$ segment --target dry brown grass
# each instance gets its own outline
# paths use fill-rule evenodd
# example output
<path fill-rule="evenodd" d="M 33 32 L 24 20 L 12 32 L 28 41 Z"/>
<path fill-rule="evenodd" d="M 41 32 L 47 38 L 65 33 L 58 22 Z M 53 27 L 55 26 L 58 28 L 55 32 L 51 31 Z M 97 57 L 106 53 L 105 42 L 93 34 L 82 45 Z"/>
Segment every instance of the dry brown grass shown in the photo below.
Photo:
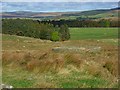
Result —
<path fill-rule="evenodd" d="M 102 77 L 111 79 L 108 77 L 111 77 L 111 74 L 105 69 L 101 66 L 101 64 L 91 61 L 92 62 L 87 62 L 86 65 L 85 69 L 86 67 L 86 72 L 87 70 L 89 74 L 94 76 L 97 77 Z"/>
<path fill-rule="evenodd" d="M 82 65 L 82 60 L 79 54 L 66 54 L 65 57 L 65 62 L 66 64 L 70 64 L 74 65 L 78 67 L 80 67 L 81 63 Z"/>
<path fill-rule="evenodd" d="M 116 60 L 107 60 L 103 66 L 105 68 L 113 75 L 117 77 L 118 77 L 118 61 Z"/>
<path fill-rule="evenodd" d="M 36 68 L 39 69 L 39 72 L 43 72 L 50 71 L 50 70 L 57 71 L 62 68 L 64 67 L 64 58 L 62 57 L 63 56 L 58 54 L 45 52 L 41 53 L 40 51 L 30 51 L 32 52 L 28 51 L 19 51 L 19 54 L 18 51 L 3 51 L 3 59 L 2 57 L 3 61 L 3 64 L 6 65 L 7 65 L 14 62 L 14 64 L 16 64 L 20 66 L 25 68 L 30 71 L 36 69 Z"/>
<path fill-rule="evenodd" d="M 3 51 L 3 65 L 6 65 L 12 63 L 16 64 L 22 67 L 27 70 L 32 71 L 37 69 L 38 72 L 47 72 L 49 71 L 54 72 L 58 72 L 62 69 L 66 67 L 68 65 L 72 65 L 78 68 L 81 68 L 82 65 L 86 63 L 84 62 L 87 61 L 87 63 L 92 63 L 88 65 L 88 71 L 95 76 L 102 76 L 106 75 L 103 73 L 108 73 L 105 70 L 109 71 L 112 75 L 117 76 L 118 72 L 117 63 L 117 48 L 114 46 L 108 46 L 102 45 L 102 51 L 96 53 L 92 53 L 88 52 L 79 54 L 80 53 L 67 53 L 65 54 L 52 52 L 52 49 L 50 52 L 50 49 L 47 51 L 42 52 L 38 50 L 30 50 L 32 51 L 25 50 L 21 50 L 7 51 Z"/>
<path fill-rule="evenodd" d="M 2 62 L 4 67 L 10 66 L 15 68 L 19 67 L 20 68 L 24 71 L 27 71 L 31 73 L 36 73 L 42 75 L 40 74 L 51 73 L 56 74 L 60 76 L 66 77 L 72 74 L 70 73 L 74 71 L 77 72 L 86 72 L 93 76 L 97 77 L 101 77 L 108 80 L 111 79 L 111 81 L 116 80 L 116 79 L 118 72 L 118 60 L 118 49 L 116 45 L 109 44 L 105 42 L 98 42 L 94 40 L 78 40 L 74 41 L 56 42 L 42 42 L 34 41 L 34 43 L 30 43 L 24 42 L 20 43 L 19 45 L 13 41 L 16 45 L 12 45 L 10 44 L 12 41 L 10 42 L 4 42 L 2 43 L 6 45 L 2 47 L 6 48 L 2 51 Z M 100 46 L 101 48 L 102 49 L 98 52 L 91 52 L 69 53 L 71 52 L 61 53 L 63 52 L 57 53 L 53 52 L 52 49 L 54 47 L 59 47 L 66 46 L 67 47 L 72 46 L 76 47 L 93 46 Z M 39 81 L 38 80 L 35 86 L 38 87 L 48 88 L 57 87 L 55 84 L 44 81 L 44 83 L 42 83 Z M 7 47 L 8 44 L 11 47 Z M 25 48 L 21 47 L 25 45 Z"/>

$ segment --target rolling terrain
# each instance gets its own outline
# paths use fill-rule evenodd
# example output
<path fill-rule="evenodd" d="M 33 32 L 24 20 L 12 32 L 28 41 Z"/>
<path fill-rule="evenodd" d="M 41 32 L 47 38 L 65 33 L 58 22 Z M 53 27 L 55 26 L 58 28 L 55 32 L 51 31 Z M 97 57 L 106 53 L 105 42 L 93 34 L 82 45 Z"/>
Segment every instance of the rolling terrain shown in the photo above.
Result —
<path fill-rule="evenodd" d="M 96 19 L 111 18 L 109 19 L 113 18 L 115 18 L 111 20 L 113 20 L 118 17 L 119 8 L 115 8 L 113 9 L 104 9 L 92 10 L 88 11 L 74 12 L 36 12 L 24 11 L 8 12 L 2 12 L 0 15 L 1 16 L 3 17 L 1 18 L 31 18 L 36 19 L 34 18 L 42 19 L 46 19 L 44 18 L 57 20 L 62 19 L 77 19 L 78 17 L 85 18 L 92 18 Z"/>
<path fill-rule="evenodd" d="M 119 80 L 118 58 L 119 54 L 119 34 L 119 16 L 120 8 L 117 2 L 112 2 L 108 3 L 104 2 L 88 2 L 83 3 L 73 2 L 21 2 L 18 3 L 16 2 L 2 2 L 2 8 L 3 12 L 0 12 L 0 16 L 2 23 L 2 31 L 0 31 L 1 41 L 0 39 L 1 45 L 1 60 L 2 68 L 0 69 L 2 72 L 1 78 L 2 82 L 1 86 L 4 88 L 21 88 L 19 89 L 26 88 L 44 88 L 77 88 L 116 88 L 120 89 Z"/>
<path fill-rule="evenodd" d="M 118 38 L 117 40 L 118 29 L 116 28 L 70 28 L 71 38 L 72 39 L 67 41 L 61 42 L 53 42 L 48 40 L 44 40 L 27 37 L 12 35 L 3 34 L 2 37 L 2 53 L 3 59 L 2 57 L 3 72 L 2 76 L 3 81 L 2 82 L 6 84 L 11 85 L 15 88 L 117 88 L 118 86 L 118 65 Z M 98 30 L 102 30 L 99 33 Z"/>

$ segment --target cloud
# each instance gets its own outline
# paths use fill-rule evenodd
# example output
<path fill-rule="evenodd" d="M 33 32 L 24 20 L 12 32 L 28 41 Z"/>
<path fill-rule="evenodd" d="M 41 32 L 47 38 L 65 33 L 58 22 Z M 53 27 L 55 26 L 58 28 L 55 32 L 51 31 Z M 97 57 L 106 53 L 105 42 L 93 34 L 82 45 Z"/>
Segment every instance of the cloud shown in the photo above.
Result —
<path fill-rule="evenodd" d="M 119 0 L 53 0 L 55 1 L 51 0 L 5 0 L 1 2 L 119 2 Z"/>
<path fill-rule="evenodd" d="M 67 11 L 80 11 L 89 10 L 98 9 L 113 8 L 116 6 L 117 8 L 117 1 L 116 3 L 114 2 L 2 2 L 2 7 L 3 11 L 24 11 L 22 10 L 27 11 L 42 12 L 52 12 Z"/>

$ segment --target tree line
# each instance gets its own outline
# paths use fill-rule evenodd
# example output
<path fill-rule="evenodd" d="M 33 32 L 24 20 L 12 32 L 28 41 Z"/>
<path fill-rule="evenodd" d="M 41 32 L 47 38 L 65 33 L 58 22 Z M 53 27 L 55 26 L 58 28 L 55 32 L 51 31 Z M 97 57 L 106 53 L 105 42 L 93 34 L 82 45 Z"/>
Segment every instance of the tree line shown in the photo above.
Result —
<path fill-rule="evenodd" d="M 54 41 L 64 41 L 70 39 L 70 34 L 68 26 L 64 24 L 59 25 L 61 26 L 51 24 L 49 23 L 42 23 L 36 20 L 26 19 L 21 19 L 17 18 L 19 19 L 2 19 L 2 33 L 5 34 L 15 35 L 22 36 L 32 37 L 37 38 L 49 40 Z"/>
<path fill-rule="evenodd" d="M 120 27 L 120 24 L 119 26 L 118 21 L 106 20 L 107 19 L 96 20 L 86 19 L 82 20 L 78 18 L 77 20 L 49 20 L 39 21 L 42 23 L 49 23 L 55 25 L 53 26 L 58 25 L 59 26 L 63 24 L 66 24 L 70 27 Z"/>

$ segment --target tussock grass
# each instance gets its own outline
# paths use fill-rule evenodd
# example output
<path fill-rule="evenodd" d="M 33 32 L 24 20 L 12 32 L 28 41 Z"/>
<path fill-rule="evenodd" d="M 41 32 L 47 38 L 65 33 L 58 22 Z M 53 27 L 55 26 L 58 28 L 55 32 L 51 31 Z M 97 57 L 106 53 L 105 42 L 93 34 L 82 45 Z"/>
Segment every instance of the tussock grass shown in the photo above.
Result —
<path fill-rule="evenodd" d="M 31 39 L 27 38 L 27 42 L 28 41 L 34 42 L 35 43 L 25 42 L 23 41 L 26 40 L 26 39 L 14 36 L 14 40 L 13 39 L 11 35 L 11 39 L 7 41 L 3 41 L 2 61 L 3 67 L 3 83 L 8 84 L 6 85 L 11 85 L 14 87 L 25 87 L 52 88 L 102 88 L 107 88 L 116 87 L 118 86 L 117 82 L 118 66 L 117 59 L 118 61 L 118 48 L 117 46 L 110 43 L 96 40 L 77 40 L 61 42 L 49 42 L 45 41 L 45 42 L 34 39 Z M 53 46 L 54 47 L 63 47 L 61 46 L 72 47 L 72 46 L 77 47 L 92 46 L 92 47 L 96 46 L 101 47 L 101 50 L 97 52 L 87 52 L 75 53 L 68 52 L 64 53 L 62 52 L 56 53 L 52 51 Z M 16 41 L 15 42 L 16 38 L 21 40 Z M 6 34 L 4 39 L 8 37 Z"/>

